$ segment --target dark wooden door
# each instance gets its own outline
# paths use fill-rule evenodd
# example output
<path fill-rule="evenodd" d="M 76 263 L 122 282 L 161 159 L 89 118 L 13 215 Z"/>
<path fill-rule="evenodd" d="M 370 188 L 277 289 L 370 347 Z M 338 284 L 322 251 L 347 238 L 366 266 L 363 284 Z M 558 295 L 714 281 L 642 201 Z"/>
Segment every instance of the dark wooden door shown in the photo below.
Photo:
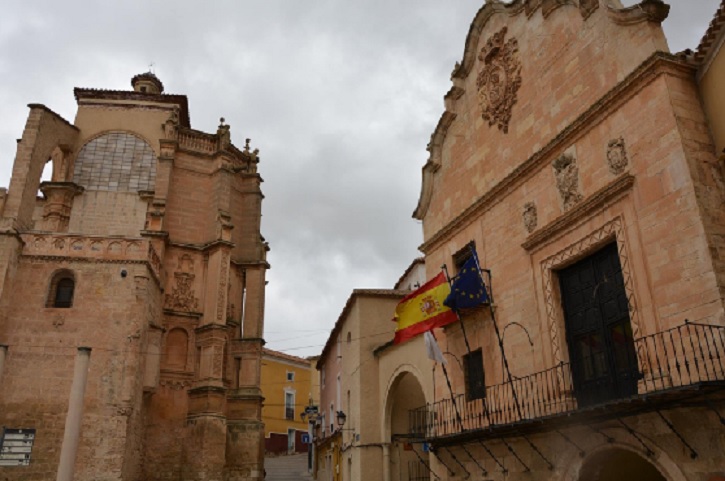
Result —
<path fill-rule="evenodd" d="M 568 344 L 576 397 L 580 407 L 605 402 L 609 400 L 631 396 L 637 392 L 638 370 L 629 315 L 628 303 L 616 244 L 612 243 L 590 256 L 560 271 L 559 275 Z"/>

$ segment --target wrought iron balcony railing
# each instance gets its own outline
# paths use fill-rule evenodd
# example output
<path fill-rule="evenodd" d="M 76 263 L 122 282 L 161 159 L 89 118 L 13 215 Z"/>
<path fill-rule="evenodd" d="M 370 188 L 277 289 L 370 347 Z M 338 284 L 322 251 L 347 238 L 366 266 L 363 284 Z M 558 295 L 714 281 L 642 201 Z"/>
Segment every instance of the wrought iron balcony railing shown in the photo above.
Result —
<path fill-rule="evenodd" d="M 587 398 L 575 382 L 570 363 L 566 363 L 507 382 L 487 387 L 485 399 L 468 400 L 461 394 L 409 411 L 410 435 L 418 438 L 433 439 L 454 436 L 466 432 L 493 430 L 530 423 L 619 403 L 624 400 L 636 399 L 643 402 L 628 405 L 647 410 L 647 402 L 652 402 L 665 393 L 724 386 L 725 376 L 725 327 L 686 322 L 685 324 L 633 340 L 639 376 L 636 385 L 636 393 L 630 396 L 610 397 L 597 404 L 580 401 Z"/>

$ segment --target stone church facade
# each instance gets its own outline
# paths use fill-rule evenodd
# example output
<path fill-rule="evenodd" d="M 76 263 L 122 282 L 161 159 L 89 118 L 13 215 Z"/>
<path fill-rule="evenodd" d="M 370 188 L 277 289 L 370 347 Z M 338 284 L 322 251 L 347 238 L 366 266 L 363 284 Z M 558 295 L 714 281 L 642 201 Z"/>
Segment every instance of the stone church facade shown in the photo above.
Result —
<path fill-rule="evenodd" d="M 415 218 L 422 220 L 428 279 L 445 263 L 454 276 L 475 245 L 493 304 L 463 312 L 462 321 L 441 329 L 437 336 L 448 361 L 450 389 L 441 369 L 436 372 L 434 390 L 424 389 L 425 402 L 388 441 L 418 455 L 387 473 L 384 479 L 577 480 L 704 481 L 722 479 L 725 469 L 725 235 L 723 161 L 722 85 L 724 7 L 720 8 L 698 51 L 670 54 L 661 26 L 670 8 L 660 0 L 646 0 L 626 9 L 617 1 L 581 0 L 490 0 L 481 7 L 470 28 L 462 61 L 453 69 L 451 90 L 445 95 L 445 110 L 432 136 Z"/>
<path fill-rule="evenodd" d="M 222 120 L 215 134 L 191 129 L 187 96 L 165 94 L 161 81 L 150 72 L 132 78 L 132 92 L 75 88 L 78 110 L 73 124 L 41 105 L 33 104 L 18 147 L 9 188 L 0 199 L 0 426 L 4 427 L 6 449 L 19 433 L 30 434 L 25 444 L 29 457 L 0 454 L 0 478 L 7 480 L 250 480 L 263 478 L 263 438 L 260 379 L 267 245 L 260 233 L 262 193 L 258 151 L 247 140 L 241 149 L 232 144 L 229 126 Z M 47 163 L 53 167 L 51 181 L 40 181 Z"/>

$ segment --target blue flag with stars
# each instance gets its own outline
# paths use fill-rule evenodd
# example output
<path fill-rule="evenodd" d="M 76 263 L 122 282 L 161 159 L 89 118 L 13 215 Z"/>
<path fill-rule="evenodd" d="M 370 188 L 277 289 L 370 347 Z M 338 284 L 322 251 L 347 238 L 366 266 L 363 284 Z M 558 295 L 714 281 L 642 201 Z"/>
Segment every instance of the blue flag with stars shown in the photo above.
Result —
<path fill-rule="evenodd" d="M 451 291 L 443 303 L 452 309 L 470 308 L 478 306 L 489 302 L 488 295 L 481 275 L 478 269 L 474 252 L 471 257 L 465 262 L 457 276 L 452 280 Z"/>

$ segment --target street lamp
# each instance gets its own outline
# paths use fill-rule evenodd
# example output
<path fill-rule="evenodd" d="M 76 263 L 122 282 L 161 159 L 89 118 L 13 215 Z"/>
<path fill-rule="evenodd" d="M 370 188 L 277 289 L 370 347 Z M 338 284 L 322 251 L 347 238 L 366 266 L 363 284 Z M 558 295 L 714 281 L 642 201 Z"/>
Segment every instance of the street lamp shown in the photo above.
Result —
<path fill-rule="evenodd" d="M 347 416 L 346 415 L 342 410 L 336 412 L 337 423 L 340 427 L 342 429 L 346 421 Z"/>

